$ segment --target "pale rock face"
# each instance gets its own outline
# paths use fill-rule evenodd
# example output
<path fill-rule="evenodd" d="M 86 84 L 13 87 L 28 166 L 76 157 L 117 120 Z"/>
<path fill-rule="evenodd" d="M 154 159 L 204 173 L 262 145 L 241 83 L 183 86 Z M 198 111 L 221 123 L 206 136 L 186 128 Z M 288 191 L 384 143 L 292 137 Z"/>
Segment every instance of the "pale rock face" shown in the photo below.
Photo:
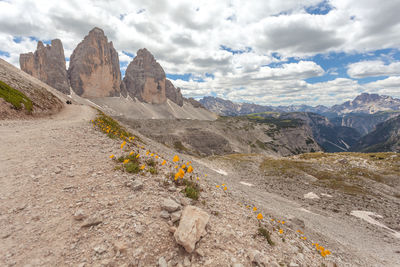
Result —
<path fill-rule="evenodd" d="M 180 89 L 176 89 L 173 85 L 171 81 L 167 80 L 164 70 L 151 53 L 145 48 L 138 50 L 137 55 L 128 66 L 121 87 L 121 91 L 125 93 L 125 92 L 133 98 L 137 98 L 139 101 L 154 104 L 160 104 L 164 103 L 169 99 L 181 106 L 183 105 L 183 98 Z"/>
<path fill-rule="evenodd" d="M 189 205 L 184 208 L 182 213 L 180 222 L 178 227 L 174 234 L 175 239 L 177 243 L 183 246 L 188 253 L 192 253 L 195 249 L 195 245 L 199 240 L 203 236 L 207 233 L 205 228 L 209 220 L 210 216 L 206 212 L 199 208 L 194 206 Z"/>
<path fill-rule="evenodd" d="M 99 97 L 118 96 L 120 92 L 121 77 L 118 54 L 114 48 L 112 42 L 109 42 L 102 29 L 97 28 L 93 28 L 80 44 L 74 50 L 70 58 L 70 65 L 68 71 L 71 86 L 75 93 L 84 97 Z"/>
<path fill-rule="evenodd" d="M 63 47 L 62 43 L 59 39 L 51 40 L 51 45 L 44 46 L 40 40 L 37 45 L 37 49 L 33 54 L 32 52 L 20 55 L 20 69 L 29 74 L 63 93 L 68 94 L 70 93 L 70 88 L 66 69 L 66 65 Z"/>

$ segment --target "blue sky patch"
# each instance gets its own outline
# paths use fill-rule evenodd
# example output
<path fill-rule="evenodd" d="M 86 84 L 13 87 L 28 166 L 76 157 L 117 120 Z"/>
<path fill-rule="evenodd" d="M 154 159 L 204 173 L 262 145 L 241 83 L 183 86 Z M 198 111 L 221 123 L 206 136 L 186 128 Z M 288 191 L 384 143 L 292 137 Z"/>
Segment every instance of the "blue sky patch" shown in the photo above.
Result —
<path fill-rule="evenodd" d="M 0 50 L 0 56 L 3 56 L 10 57 L 10 54 L 8 52 Z"/>
<path fill-rule="evenodd" d="M 220 45 L 220 49 L 223 50 L 227 51 L 233 54 L 240 54 L 247 53 L 252 51 L 252 48 L 251 47 L 247 47 L 244 49 L 240 50 L 236 50 L 224 45 Z"/>
<path fill-rule="evenodd" d="M 325 15 L 327 14 L 333 9 L 328 0 L 325 0 L 316 5 L 305 7 L 305 11 L 309 14 L 316 15 Z"/>
<path fill-rule="evenodd" d="M 180 79 L 181 80 L 188 81 L 192 76 L 192 74 L 188 73 L 184 73 L 186 74 L 166 74 L 166 77 L 171 80 L 176 80 Z"/>

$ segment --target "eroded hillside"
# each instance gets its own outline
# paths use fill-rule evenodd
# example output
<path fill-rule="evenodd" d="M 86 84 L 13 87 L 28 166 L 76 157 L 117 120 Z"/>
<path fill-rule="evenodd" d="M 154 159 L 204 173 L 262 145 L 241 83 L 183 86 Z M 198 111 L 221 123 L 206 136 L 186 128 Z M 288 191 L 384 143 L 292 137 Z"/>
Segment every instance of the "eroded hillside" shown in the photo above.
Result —
<path fill-rule="evenodd" d="M 320 147 L 313 139 L 311 129 L 300 120 L 292 119 L 286 119 L 284 120 L 272 118 L 264 121 L 258 121 L 251 118 L 239 117 L 221 117 L 215 121 L 183 120 L 131 120 L 123 118 L 118 118 L 144 135 L 178 151 L 199 156 L 220 155 L 234 153 L 260 153 L 276 155 L 290 155 L 308 152 L 321 151 Z"/>

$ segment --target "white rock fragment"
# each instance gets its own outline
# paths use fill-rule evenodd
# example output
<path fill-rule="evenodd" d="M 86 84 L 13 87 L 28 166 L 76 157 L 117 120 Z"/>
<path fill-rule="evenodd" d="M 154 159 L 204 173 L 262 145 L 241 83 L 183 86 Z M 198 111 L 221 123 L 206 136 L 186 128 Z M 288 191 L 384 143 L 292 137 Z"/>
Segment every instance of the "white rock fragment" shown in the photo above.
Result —
<path fill-rule="evenodd" d="M 316 194 L 314 192 L 310 192 L 306 194 L 304 194 L 304 198 L 307 199 L 320 199 L 320 197 Z"/>
<path fill-rule="evenodd" d="M 188 205 L 183 210 L 179 226 L 174 234 L 175 239 L 177 243 L 183 246 L 188 253 L 192 253 L 194 251 L 196 242 L 203 236 L 207 233 L 205 228 L 209 220 L 210 216 L 206 212 L 199 208 L 194 206 Z"/>

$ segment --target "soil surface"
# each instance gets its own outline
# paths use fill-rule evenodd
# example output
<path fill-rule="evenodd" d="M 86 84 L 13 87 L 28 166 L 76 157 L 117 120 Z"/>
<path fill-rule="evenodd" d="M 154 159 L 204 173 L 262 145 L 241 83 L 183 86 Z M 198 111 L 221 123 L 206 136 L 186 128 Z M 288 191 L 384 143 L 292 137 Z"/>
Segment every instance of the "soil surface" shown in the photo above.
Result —
<path fill-rule="evenodd" d="M 163 257 L 169 266 L 233 266 L 256 266 L 334 266 L 333 261 L 339 266 L 398 266 L 400 256 L 397 252 L 399 241 L 386 230 L 353 217 L 334 214 L 317 206 L 308 206 L 276 192 L 268 192 L 251 172 L 239 173 L 228 161 L 212 158 L 200 158 L 179 154 L 184 161 L 193 161 L 194 175 L 199 177 L 201 195 L 197 203 L 183 196 L 180 188 L 164 178 L 174 169 L 171 159 L 177 152 L 135 132 L 142 140 L 143 149 L 132 147 L 143 156 L 148 149 L 169 162 L 164 166 L 158 165 L 159 171 L 156 176 L 146 172 L 133 175 L 114 169 L 117 163 L 108 157 L 112 154 L 118 156 L 129 152 L 129 147 L 123 152 L 120 147 L 121 141 L 109 138 L 93 128 L 90 122 L 97 114 L 93 108 L 81 105 L 68 105 L 58 114 L 51 117 L 28 121 L 0 121 L 0 202 L 0 266 L 156 266 Z M 211 216 L 206 235 L 198 242 L 195 253 L 189 254 L 176 244 L 172 234 L 176 225 L 171 220 L 162 218 L 161 202 L 166 198 L 174 199 L 182 207 L 191 204 L 203 209 Z M 257 234 L 258 224 L 256 216 L 259 211 L 265 216 L 262 224 L 270 233 L 274 246 L 269 245 L 266 240 Z M 311 244 L 318 242 L 331 250 L 333 254 L 323 259 Z M 132 182 L 141 182 L 144 188 L 133 189 Z M 305 240 L 297 233 L 300 229 L 304 232 Z M 276 223 L 284 219 L 286 224 Z"/>

